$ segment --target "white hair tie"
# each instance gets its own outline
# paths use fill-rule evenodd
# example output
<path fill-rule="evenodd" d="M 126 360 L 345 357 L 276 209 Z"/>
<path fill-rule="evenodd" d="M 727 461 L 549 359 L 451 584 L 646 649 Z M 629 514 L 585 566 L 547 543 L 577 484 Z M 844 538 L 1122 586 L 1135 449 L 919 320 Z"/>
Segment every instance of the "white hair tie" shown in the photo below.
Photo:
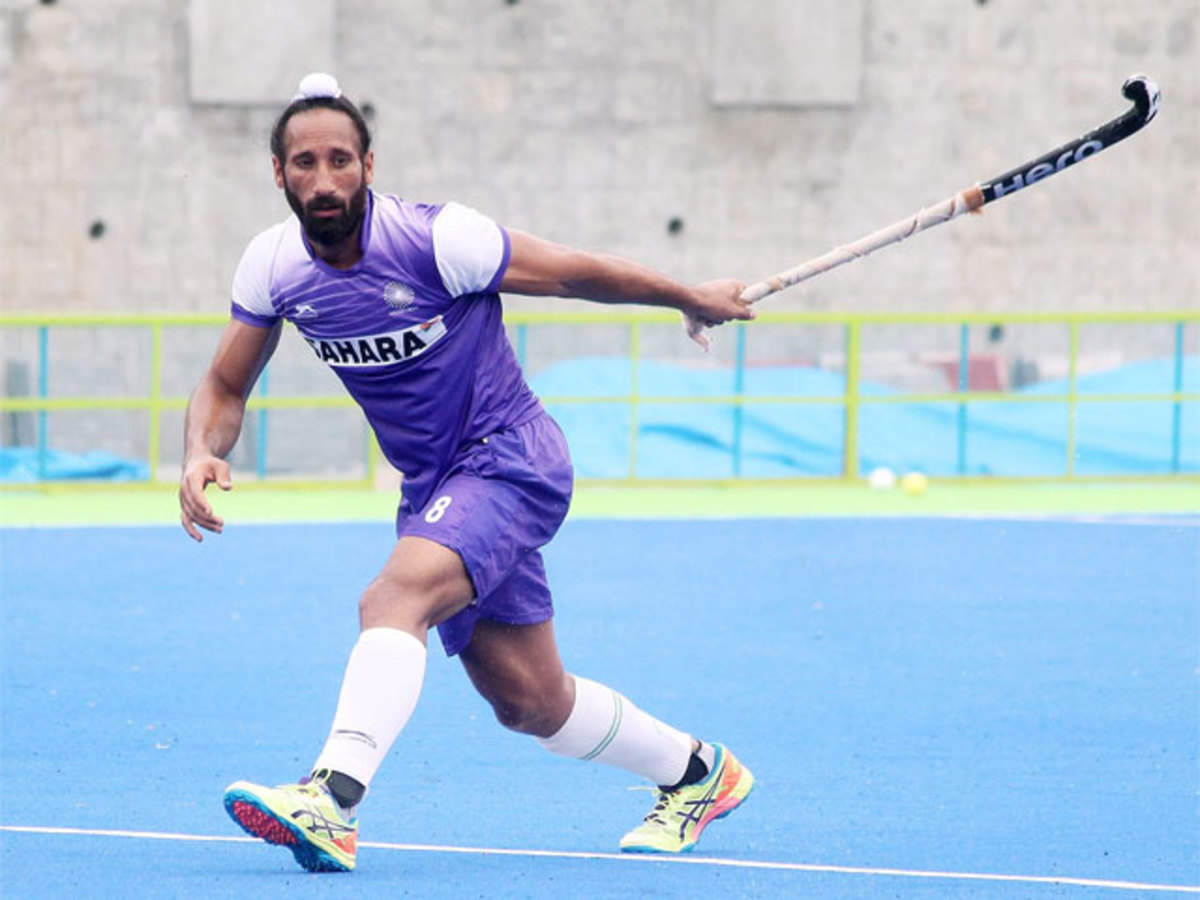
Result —
<path fill-rule="evenodd" d="M 303 77 L 299 84 L 297 93 L 292 97 L 292 102 L 305 99 L 324 98 L 339 98 L 342 94 L 336 78 L 326 73 L 314 72 Z"/>

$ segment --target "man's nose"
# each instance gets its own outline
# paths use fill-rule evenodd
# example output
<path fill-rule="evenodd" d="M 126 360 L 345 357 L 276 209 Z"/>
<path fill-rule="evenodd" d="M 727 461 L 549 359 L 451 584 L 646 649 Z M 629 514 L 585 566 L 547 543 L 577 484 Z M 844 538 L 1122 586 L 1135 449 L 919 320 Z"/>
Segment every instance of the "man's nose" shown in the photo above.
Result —
<path fill-rule="evenodd" d="M 335 194 L 335 183 L 332 168 L 328 165 L 320 162 L 315 169 L 314 191 L 317 196 Z"/>

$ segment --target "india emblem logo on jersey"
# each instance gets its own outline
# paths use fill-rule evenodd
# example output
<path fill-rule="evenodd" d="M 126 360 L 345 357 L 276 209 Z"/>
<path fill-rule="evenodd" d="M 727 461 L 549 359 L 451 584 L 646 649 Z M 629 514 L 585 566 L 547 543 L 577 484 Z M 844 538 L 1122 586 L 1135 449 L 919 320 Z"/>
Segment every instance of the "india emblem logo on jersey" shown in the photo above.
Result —
<path fill-rule="evenodd" d="M 394 311 L 404 311 L 415 301 L 415 294 L 411 287 L 403 283 L 395 281 L 388 281 L 383 288 L 383 299 Z"/>

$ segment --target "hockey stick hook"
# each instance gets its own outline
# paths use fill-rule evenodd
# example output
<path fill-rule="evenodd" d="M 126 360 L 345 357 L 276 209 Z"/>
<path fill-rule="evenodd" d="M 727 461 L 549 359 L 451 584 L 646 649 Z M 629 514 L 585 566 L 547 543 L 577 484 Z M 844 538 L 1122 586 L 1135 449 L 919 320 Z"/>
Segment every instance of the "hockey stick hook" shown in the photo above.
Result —
<path fill-rule="evenodd" d="M 1133 102 L 1142 124 L 1146 124 L 1154 118 L 1159 108 L 1161 93 L 1158 85 L 1143 74 L 1137 74 L 1127 78 L 1122 87 L 1122 93 L 1125 98 Z"/>

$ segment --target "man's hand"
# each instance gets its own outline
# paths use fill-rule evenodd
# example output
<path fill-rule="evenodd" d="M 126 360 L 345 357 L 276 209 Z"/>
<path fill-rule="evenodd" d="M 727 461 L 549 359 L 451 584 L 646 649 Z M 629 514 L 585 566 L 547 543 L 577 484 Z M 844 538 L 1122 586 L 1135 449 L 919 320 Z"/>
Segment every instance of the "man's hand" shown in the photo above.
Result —
<path fill-rule="evenodd" d="M 223 490 L 228 491 L 232 489 L 230 468 L 227 462 L 215 456 L 201 456 L 186 463 L 181 479 L 179 493 L 182 527 L 197 542 L 204 540 L 196 526 L 218 534 L 223 530 L 223 519 L 217 516 L 206 499 L 204 491 L 208 484 L 215 483 Z"/>
<path fill-rule="evenodd" d="M 743 282 L 733 279 L 724 279 L 695 285 L 691 291 L 694 301 L 689 308 L 683 310 L 687 335 L 707 351 L 712 343 L 704 330 L 731 320 L 750 320 L 755 318 L 756 314 L 752 306 L 740 298 L 746 287 Z"/>

